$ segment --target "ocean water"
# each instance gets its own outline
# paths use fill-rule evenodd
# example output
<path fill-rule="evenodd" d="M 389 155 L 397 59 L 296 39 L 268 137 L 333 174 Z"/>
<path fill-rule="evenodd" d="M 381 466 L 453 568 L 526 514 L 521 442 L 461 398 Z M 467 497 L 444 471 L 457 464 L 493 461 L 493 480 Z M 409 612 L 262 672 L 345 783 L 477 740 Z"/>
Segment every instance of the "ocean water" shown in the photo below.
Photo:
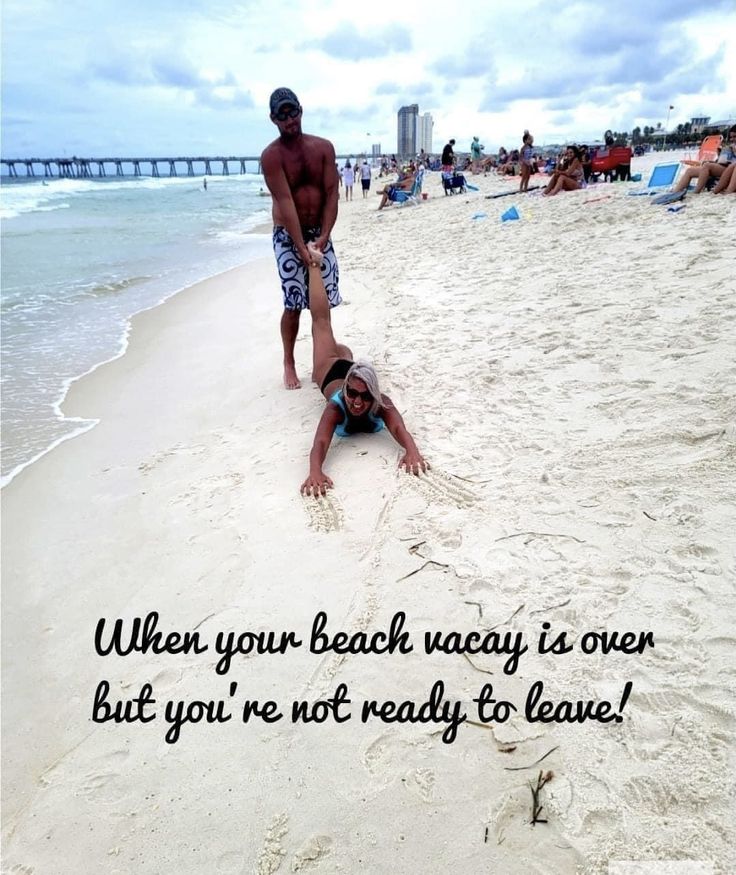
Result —
<path fill-rule="evenodd" d="M 199 177 L 24 180 L 3 180 L 0 190 L 0 216 L 2 223 L 0 277 L 2 297 L 2 484 L 7 483 L 20 470 L 56 444 L 91 427 L 94 423 L 65 418 L 59 409 L 71 381 L 122 353 L 126 347 L 130 316 L 163 301 L 194 282 L 271 253 L 270 234 L 248 233 L 256 226 L 270 222 L 271 198 L 262 196 L 265 186 L 261 175 L 208 177 L 206 192 Z"/>

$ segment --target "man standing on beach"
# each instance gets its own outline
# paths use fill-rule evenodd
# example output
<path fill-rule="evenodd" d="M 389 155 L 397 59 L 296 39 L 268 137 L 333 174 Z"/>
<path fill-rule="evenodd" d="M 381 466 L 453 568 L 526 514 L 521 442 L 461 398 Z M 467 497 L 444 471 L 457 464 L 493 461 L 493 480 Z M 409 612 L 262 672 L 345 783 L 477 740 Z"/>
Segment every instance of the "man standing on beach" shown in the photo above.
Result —
<path fill-rule="evenodd" d="M 443 149 L 441 160 L 441 170 L 444 172 L 454 172 L 455 157 L 454 152 L 455 139 L 450 139 Z"/>
<path fill-rule="evenodd" d="M 302 108 L 295 93 L 287 88 L 277 88 L 270 97 L 270 118 L 279 130 L 279 137 L 262 152 L 261 165 L 265 180 L 273 198 L 273 245 L 283 292 L 284 308 L 281 320 L 281 332 L 284 354 L 284 384 L 287 389 L 298 389 L 301 385 L 295 369 L 294 351 L 301 311 L 309 306 L 308 289 L 308 267 L 311 260 L 306 244 L 312 242 L 324 254 L 322 275 L 330 304 L 333 308 L 341 302 L 338 288 L 339 272 L 330 234 L 336 220 L 338 205 L 338 177 L 334 147 L 327 139 L 301 133 Z"/>

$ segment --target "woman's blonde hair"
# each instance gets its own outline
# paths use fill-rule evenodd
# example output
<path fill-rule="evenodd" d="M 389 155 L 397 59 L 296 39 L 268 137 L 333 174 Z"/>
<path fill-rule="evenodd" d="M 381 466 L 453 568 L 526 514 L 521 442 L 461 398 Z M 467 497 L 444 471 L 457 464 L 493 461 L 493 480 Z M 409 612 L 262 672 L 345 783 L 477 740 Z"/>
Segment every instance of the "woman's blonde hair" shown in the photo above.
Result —
<path fill-rule="evenodd" d="M 364 360 L 353 363 L 346 375 L 342 389 L 343 393 L 351 377 L 358 379 L 365 383 L 367 389 L 372 396 L 373 400 L 368 412 L 372 415 L 377 415 L 378 411 L 382 406 L 381 393 L 379 386 L 378 377 L 372 364 Z"/>

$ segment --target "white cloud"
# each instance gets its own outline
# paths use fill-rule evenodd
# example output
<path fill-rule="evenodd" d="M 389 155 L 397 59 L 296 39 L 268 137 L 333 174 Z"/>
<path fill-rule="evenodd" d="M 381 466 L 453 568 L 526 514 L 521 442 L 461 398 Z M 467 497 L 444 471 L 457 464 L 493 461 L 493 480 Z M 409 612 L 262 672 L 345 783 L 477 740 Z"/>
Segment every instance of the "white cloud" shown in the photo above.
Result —
<path fill-rule="evenodd" d="M 447 22 L 408 7 L 382 8 L 380 17 L 358 15 L 356 6 L 332 0 L 286 0 L 275 7 L 262 1 L 225 3 L 221 0 L 130 0 L 125 4 L 68 0 L 63 16 L 51 0 L 6 0 L 3 9 L 3 151 L 4 155 L 135 152 L 202 152 L 216 143 L 220 151 L 256 155 L 277 133 L 268 119 L 267 99 L 273 88 L 284 85 L 294 88 L 305 108 L 304 128 L 332 139 L 339 152 L 357 152 L 376 140 L 389 152 L 395 149 L 397 108 L 413 101 L 435 118 L 435 150 L 452 136 L 463 149 L 477 133 L 488 148 L 516 145 L 525 127 L 535 132 L 536 141 L 598 138 L 607 127 L 622 129 L 665 121 L 668 104 L 674 104 L 671 126 L 699 113 L 721 118 L 736 115 L 736 98 L 726 64 L 736 54 L 736 11 L 729 0 L 621 0 L 613 20 L 604 17 L 599 1 L 582 0 L 556 11 L 537 0 L 522 0 L 505 19 L 495 7 L 474 9 L 472 26 L 448 28 Z"/>

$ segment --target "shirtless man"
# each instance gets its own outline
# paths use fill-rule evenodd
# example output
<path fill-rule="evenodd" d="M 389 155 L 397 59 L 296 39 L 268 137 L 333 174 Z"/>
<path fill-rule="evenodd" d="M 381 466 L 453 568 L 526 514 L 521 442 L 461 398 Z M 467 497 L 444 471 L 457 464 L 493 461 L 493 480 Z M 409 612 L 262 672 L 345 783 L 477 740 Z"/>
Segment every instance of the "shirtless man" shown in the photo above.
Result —
<path fill-rule="evenodd" d="M 262 152 L 261 164 L 266 183 L 273 197 L 273 244 L 284 297 L 284 309 L 280 327 L 284 353 L 284 384 L 287 389 L 298 389 L 301 385 L 295 369 L 294 351 L 301 311 L 308 307 L 309 267 L 312 260 L 306 245 L 311 241 L 323 254 L 322 276 L 331 308 L 341 303 L 338 287 L 339 272 L 330 234 L 336 220 L 338 205 L 338 180 L 334 147 L 327 139 L 301 133 L 302 108 L 295 93 L 287 88 L 277 88 L 270 97 L 270 119 L 279 129 L 279 137 Z"/>

